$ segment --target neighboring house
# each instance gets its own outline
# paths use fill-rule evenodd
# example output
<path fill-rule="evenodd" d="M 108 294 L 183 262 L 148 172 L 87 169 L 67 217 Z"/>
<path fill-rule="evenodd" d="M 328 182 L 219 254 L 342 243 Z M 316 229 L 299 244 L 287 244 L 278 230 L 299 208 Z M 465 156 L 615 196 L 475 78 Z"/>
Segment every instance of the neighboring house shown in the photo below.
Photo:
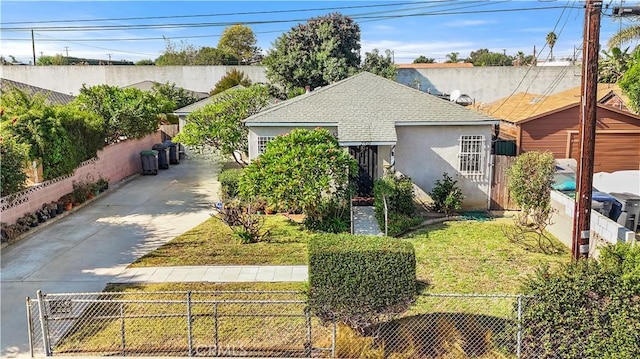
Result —
<path fill-rule="evenodd" d="M 492 126 L 499 122 L 495 119 L 401 84 L 367 72 L 359 74 L 314 91 L 277 104 L 243 121 L 249 129 L 249 158 L 254 159 L 262 153 L 267 143 L 276 136 L 290 132 L 294 128 L 326 128 L 336 136 L 341 146 L 345 147 L 359 162 L 361 171 L 360 192 L 370 191 L 372 181 L 382 176 L 384 170 L 391 167 L 410 177 L 419 188 L 426 192 L 430 192 L 434 184 L 446 172 L 456 179 L 465 196 L 464 209 L 486 209 L 488 205 L 490 177 L 489 167 Z"/>
<path fill-rule="evenodd" d="M 186 119 L 188 115 L 195 111 L 203 108 L 207 105 L 215 100 L 220 98 L 220 95 L 224 93 L 229 90 L 236 89 L 241 89 L 246 87 L 240 85 L 236 85 L 236 86 L 217 94 L 200 100 L 196 102 L 181 108 L 174 110 L 173 113 L 179 117 L 179 128 L 182 129 L 186 123 Z"/>
<path fill-rule="evenodd" d="M 580 87 L 552 95 L 542 95 L 519 93 L 512 96 L 481 107 L 479 111 L 502 120 L 499 126 L 498 137 L 505 140 L 514 140 L 517 154 L 528 151 L 551 151 L 555 158 L 573 158 L 578 160 L 580 155 L 580 140 L 579 136 L 580 120 Z M 597 93 L 597 115 L 594 172 L 610 172 L 622 170 L 636 170 L 640 168 L 640 115 L 631 112 L 624 104 L 629 102 L 616 84 L 598 84 Z"/>
<path fill-rule="evenodd" d="M 71 95 L 53 91 L 19 82 L 14 81 L 2 78 L 0 81 L 0 92 L 8 91 L 13 88 L 16 88 L 26 92 L 27 93 L 32 96 L 38 94 L 43 94 L 46 98 L 45 102 L 50 105 L 66 104 L 72 101 L 75 97 Z"/>

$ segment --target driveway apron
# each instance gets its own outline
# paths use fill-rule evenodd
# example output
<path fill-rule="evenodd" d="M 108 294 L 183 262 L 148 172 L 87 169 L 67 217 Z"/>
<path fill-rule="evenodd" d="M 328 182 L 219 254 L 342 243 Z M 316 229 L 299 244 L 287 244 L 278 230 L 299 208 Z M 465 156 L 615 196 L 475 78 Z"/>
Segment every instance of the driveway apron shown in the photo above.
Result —
<path fill-rule="evenodd" d="M 0 357 L 25 357 L 29 356 L 25 302 L 27 296 L 34 297 L 38 288 L 46 292 L 92 292 L 99 291 L 128 265 L 139 257 L 151 251 L 209 218 L 211 211 L 209 206 L 217 201 L 219 165 L 212 161 L 190 159 L 172 166 L 167 170 L 161 170 L 157 176 L 140 176 L 120 185 L 101 195 L 93 202 L 16 243 L 2 249 L 0 266 L 1 300 Z"/>

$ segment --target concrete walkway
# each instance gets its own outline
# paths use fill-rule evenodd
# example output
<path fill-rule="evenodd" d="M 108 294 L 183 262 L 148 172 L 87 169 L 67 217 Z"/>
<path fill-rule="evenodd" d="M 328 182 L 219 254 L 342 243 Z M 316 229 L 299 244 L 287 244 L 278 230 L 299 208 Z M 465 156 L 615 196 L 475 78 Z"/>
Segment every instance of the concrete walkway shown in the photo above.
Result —
<path fill-rule="evenodd" d="M 25 297 L 34 297 L 38 288 L 47 293 L 74 292 L 99 292 L 110 282 L 124 271 L 127 266 L 141 256 L 155 249 L 211 217 L 210 203 L 216 203 L 219 186 L 216 177 L 220 166 L 212 161 L 186 160 L 166 170 L 161 170 L 157 176 L 140 176 L 121 185 L 114 186 L 107 192 L 97 197 L 95 201 L 60 219 L 55 219 L 44 228 L 22 240 L 2 249 L 0 258 L 1 302 L 0 357 L 28 357 L 29 353 L 26 318 Z"/>
<path fill-rule="evenodd" d="M 352 206 L 353 216 L 353 230 L 354 234 L 365 235 L 384 235 L 384 233 L 379 227 L 377 220 L 375 216 L 375 211 L 373 206 Z"/>
<path fill-rule="evenodd" d="M 126 269 L 110 281 L 111 283 L 122 284 L 180 282 L 296 282 L 307 281 L 308 277 L 308 267 L 305 265 L 297 266 L 186 266 L 164 267 L 139 267 Z"/>

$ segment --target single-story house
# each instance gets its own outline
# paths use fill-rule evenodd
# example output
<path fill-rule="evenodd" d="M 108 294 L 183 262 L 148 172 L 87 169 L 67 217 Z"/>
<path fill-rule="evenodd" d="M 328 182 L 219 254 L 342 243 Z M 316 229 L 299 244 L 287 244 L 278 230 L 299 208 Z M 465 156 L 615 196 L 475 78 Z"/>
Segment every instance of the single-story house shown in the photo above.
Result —
<path fill-rule="evenodd" d="M 578 160 L 580 156 L 580 87 L 572 89 L 552 95 L 543 95 L 520 93 L 481 107 L 477 110 L 483 113 L 502 120 L 497 131 L 499 139 L 515 141 L 516 154 L 528 151 L 551 151 L 556 158 L 572 158 Z M 594 172 L 610 172 L 624 170 L 636 170 L 640 168 L 640 115 L 630 111 L 625 104 L 628 100 L 616 84 L 598 84 L 597 93 L 597 115 Z"/>
<path fill-rule="evenodd" d="M 465 196 L 464 209 L 484 209 L 488 208 L 490 185 L 490 146 L 492 126 L 498 123 L 496 119 L 385 78 L 366 72 L 362 73 L 277 104 L 248 118 L 244 122 L 249 130 L 249 159 L 256 159 L 263 151 L 267 143 L 276 136 L 290 132 L 294 128 L 326 128 L 336 136 L 341 146 L 348 150 L 359 161 L 361 172 L 361 192 L 370 191 L 372 181 L 382 176 L 385 169 L 392 168 L 412 178 L 417 187 L 428 193 L 445 172 L 456 179 Z"/>
<path fill-rule="evenodd" d="M 45 102 L 50 105 L 61 105 L 70 103 L 75 97 L 71 95 L 50 90 L 26 84 L 27 83 L 18 82 L 2 78 L 0 81 L 0 91 L 8 91 L 14 88 L 21 90 L 25 92 L 31 96 L 38 95 L 43 95 L 45 98 Z"/>

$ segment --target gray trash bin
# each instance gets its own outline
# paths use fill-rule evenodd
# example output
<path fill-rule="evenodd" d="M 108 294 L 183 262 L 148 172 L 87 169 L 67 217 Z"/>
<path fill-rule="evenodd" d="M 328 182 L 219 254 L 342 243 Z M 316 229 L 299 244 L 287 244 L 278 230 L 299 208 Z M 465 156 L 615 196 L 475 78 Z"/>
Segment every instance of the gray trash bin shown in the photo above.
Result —
<path fill-rule="evenodd" d="M 168 169 L 169 167 L 168 149 L 165 145 L 161 143 L 158 143 L 153 145 L 152 149 L 158 151 L 158 167 L 161 169 Z"/>
<path fill-rule="evenodd" d="M 166 140 L 162 143 L 168 148 L 169 152 L 169 163 L 172 164 L 179 164 L 178 148 L 177 147 L 176 143 L 175 143 L 170 140 Z"/>
<path fill-rule="evenodd" d="M 152 150 L 145 150 L 140 152 L 142 165 L 142 174 L 145 175 L 150 174 L 157 175 L 158 171 L 158 151 Z"/>

